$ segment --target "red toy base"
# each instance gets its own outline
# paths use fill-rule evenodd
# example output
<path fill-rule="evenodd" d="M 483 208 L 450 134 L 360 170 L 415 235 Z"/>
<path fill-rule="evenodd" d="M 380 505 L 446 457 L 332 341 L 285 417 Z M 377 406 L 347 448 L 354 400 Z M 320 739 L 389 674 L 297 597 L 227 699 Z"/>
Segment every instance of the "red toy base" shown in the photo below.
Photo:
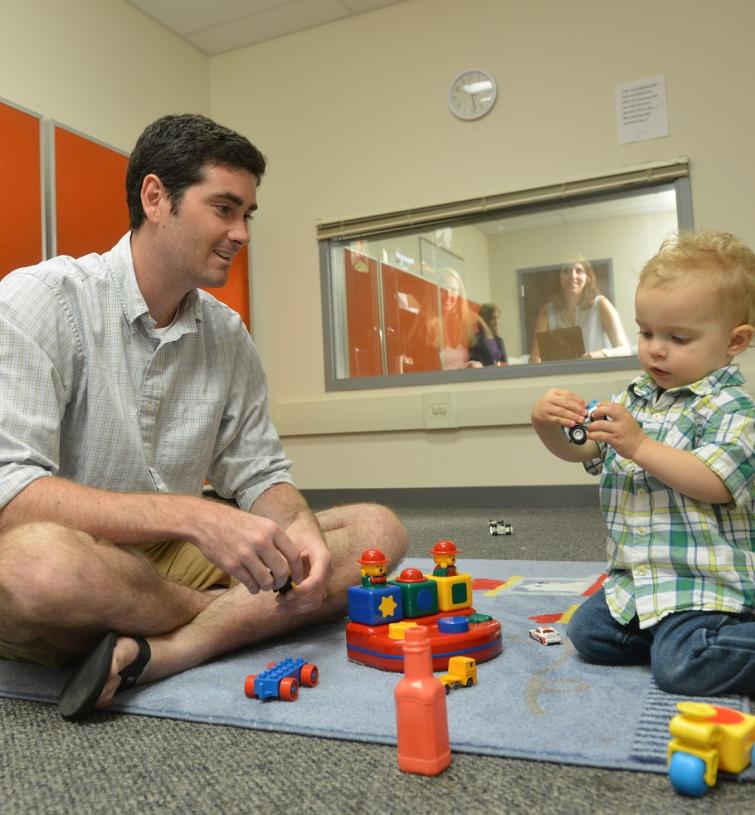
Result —
<path fill-rule="evenodd" d="M 469 624 L 469 631 L 458 633 L 439 633 L 437 622 L 440 618 L 454 616 L 470 616 L 476 612 L 472 607 L 410 619 L 404 621 L 427 627 L 429 634 L 434 671 L 447 670 L 449 659 L 454 656 L 470 656 L 479 663 L 493 658 L 502 652 L 501 624 L 495 619 Z M 347 655 L 350 660 L 383 670 L 403 673 L 403 640 L 391 639 L 388 635 L 388 625 L 372 626 L 350 621 L 346 626 Z"/>

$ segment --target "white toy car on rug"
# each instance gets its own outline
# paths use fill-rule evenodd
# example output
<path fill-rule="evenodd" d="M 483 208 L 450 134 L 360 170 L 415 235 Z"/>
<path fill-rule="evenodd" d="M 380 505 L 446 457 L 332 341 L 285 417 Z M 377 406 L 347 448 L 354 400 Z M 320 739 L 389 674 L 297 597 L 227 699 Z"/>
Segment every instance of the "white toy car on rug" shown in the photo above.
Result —
<path fill-rule="evenodd" d="M 529 630 L 529 636 L 543 645 L 562 644 L 562 636 L 555 628 L 548 626 L 541 626 Z"/>

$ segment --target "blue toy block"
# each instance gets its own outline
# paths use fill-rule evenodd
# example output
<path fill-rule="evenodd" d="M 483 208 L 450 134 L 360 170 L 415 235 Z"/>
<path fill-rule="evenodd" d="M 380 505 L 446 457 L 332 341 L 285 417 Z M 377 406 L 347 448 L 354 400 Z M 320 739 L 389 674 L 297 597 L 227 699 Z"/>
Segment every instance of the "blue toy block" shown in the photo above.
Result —
<path fill-rule="evenodd" d="M 451 634 L 456 633 L 464 633 L 470 630 L 469 619 L 465 616 L 458 615 L 460 616 L 454 616 L 442 617 L 438 619 L 438 631 L 442 633 L 447 633 Z"/>
<path fill-rule="evenodd" d="M 348 591 L 348 611 L 349 617 L 352 621 L 368 625 L 385 625 L 403 619 L 403 608 L 401 591 L 398 586 L 388 584 L 378 587 L 366 588 L 359 586 L 351 586 Z"/>

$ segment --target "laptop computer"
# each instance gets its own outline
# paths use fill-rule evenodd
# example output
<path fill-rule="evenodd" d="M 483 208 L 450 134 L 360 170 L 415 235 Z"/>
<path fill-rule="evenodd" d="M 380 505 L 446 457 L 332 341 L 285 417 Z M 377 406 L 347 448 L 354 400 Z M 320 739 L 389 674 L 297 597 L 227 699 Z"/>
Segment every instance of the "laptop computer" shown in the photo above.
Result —
<path fill-rule="evenodd" d="M 561 360 L 576 359 L 581 357 L 585 352 L 583 336 L 581 326 L 561 328 L 537 333 L 536 335 L 542 362 Z"/>

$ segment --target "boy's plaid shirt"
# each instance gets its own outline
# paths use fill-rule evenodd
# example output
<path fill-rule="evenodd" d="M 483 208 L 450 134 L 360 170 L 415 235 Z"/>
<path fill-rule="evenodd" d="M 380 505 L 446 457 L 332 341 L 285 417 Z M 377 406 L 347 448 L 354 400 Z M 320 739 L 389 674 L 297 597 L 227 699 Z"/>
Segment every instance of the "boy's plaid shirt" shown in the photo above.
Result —
<path fill-rule="evenodd" d="M 623 405 L 636 419 L 647 436 L 675 448 L 689 451 L 717 474 L 733 496 L 731 503 L 712 505 L 692 499 L 674 491 L 604 443 L 598 443 L 602 455 L 584 464 L 588 472 L 601 475 L 601 503 L 608 528 L 608 558 L 609 576 L 605 584 L 606 599 L 613 618 L 626 624 L 637 614 L 641 628 L 649 628 L 670 612 L 689 610 L 755 613 L 755 403 L 742 386 L 744 382 L 737 365 L 729 365 L 690 385 L 660 393 L 647 373 L 639 376 L 613 401 Z"/>

